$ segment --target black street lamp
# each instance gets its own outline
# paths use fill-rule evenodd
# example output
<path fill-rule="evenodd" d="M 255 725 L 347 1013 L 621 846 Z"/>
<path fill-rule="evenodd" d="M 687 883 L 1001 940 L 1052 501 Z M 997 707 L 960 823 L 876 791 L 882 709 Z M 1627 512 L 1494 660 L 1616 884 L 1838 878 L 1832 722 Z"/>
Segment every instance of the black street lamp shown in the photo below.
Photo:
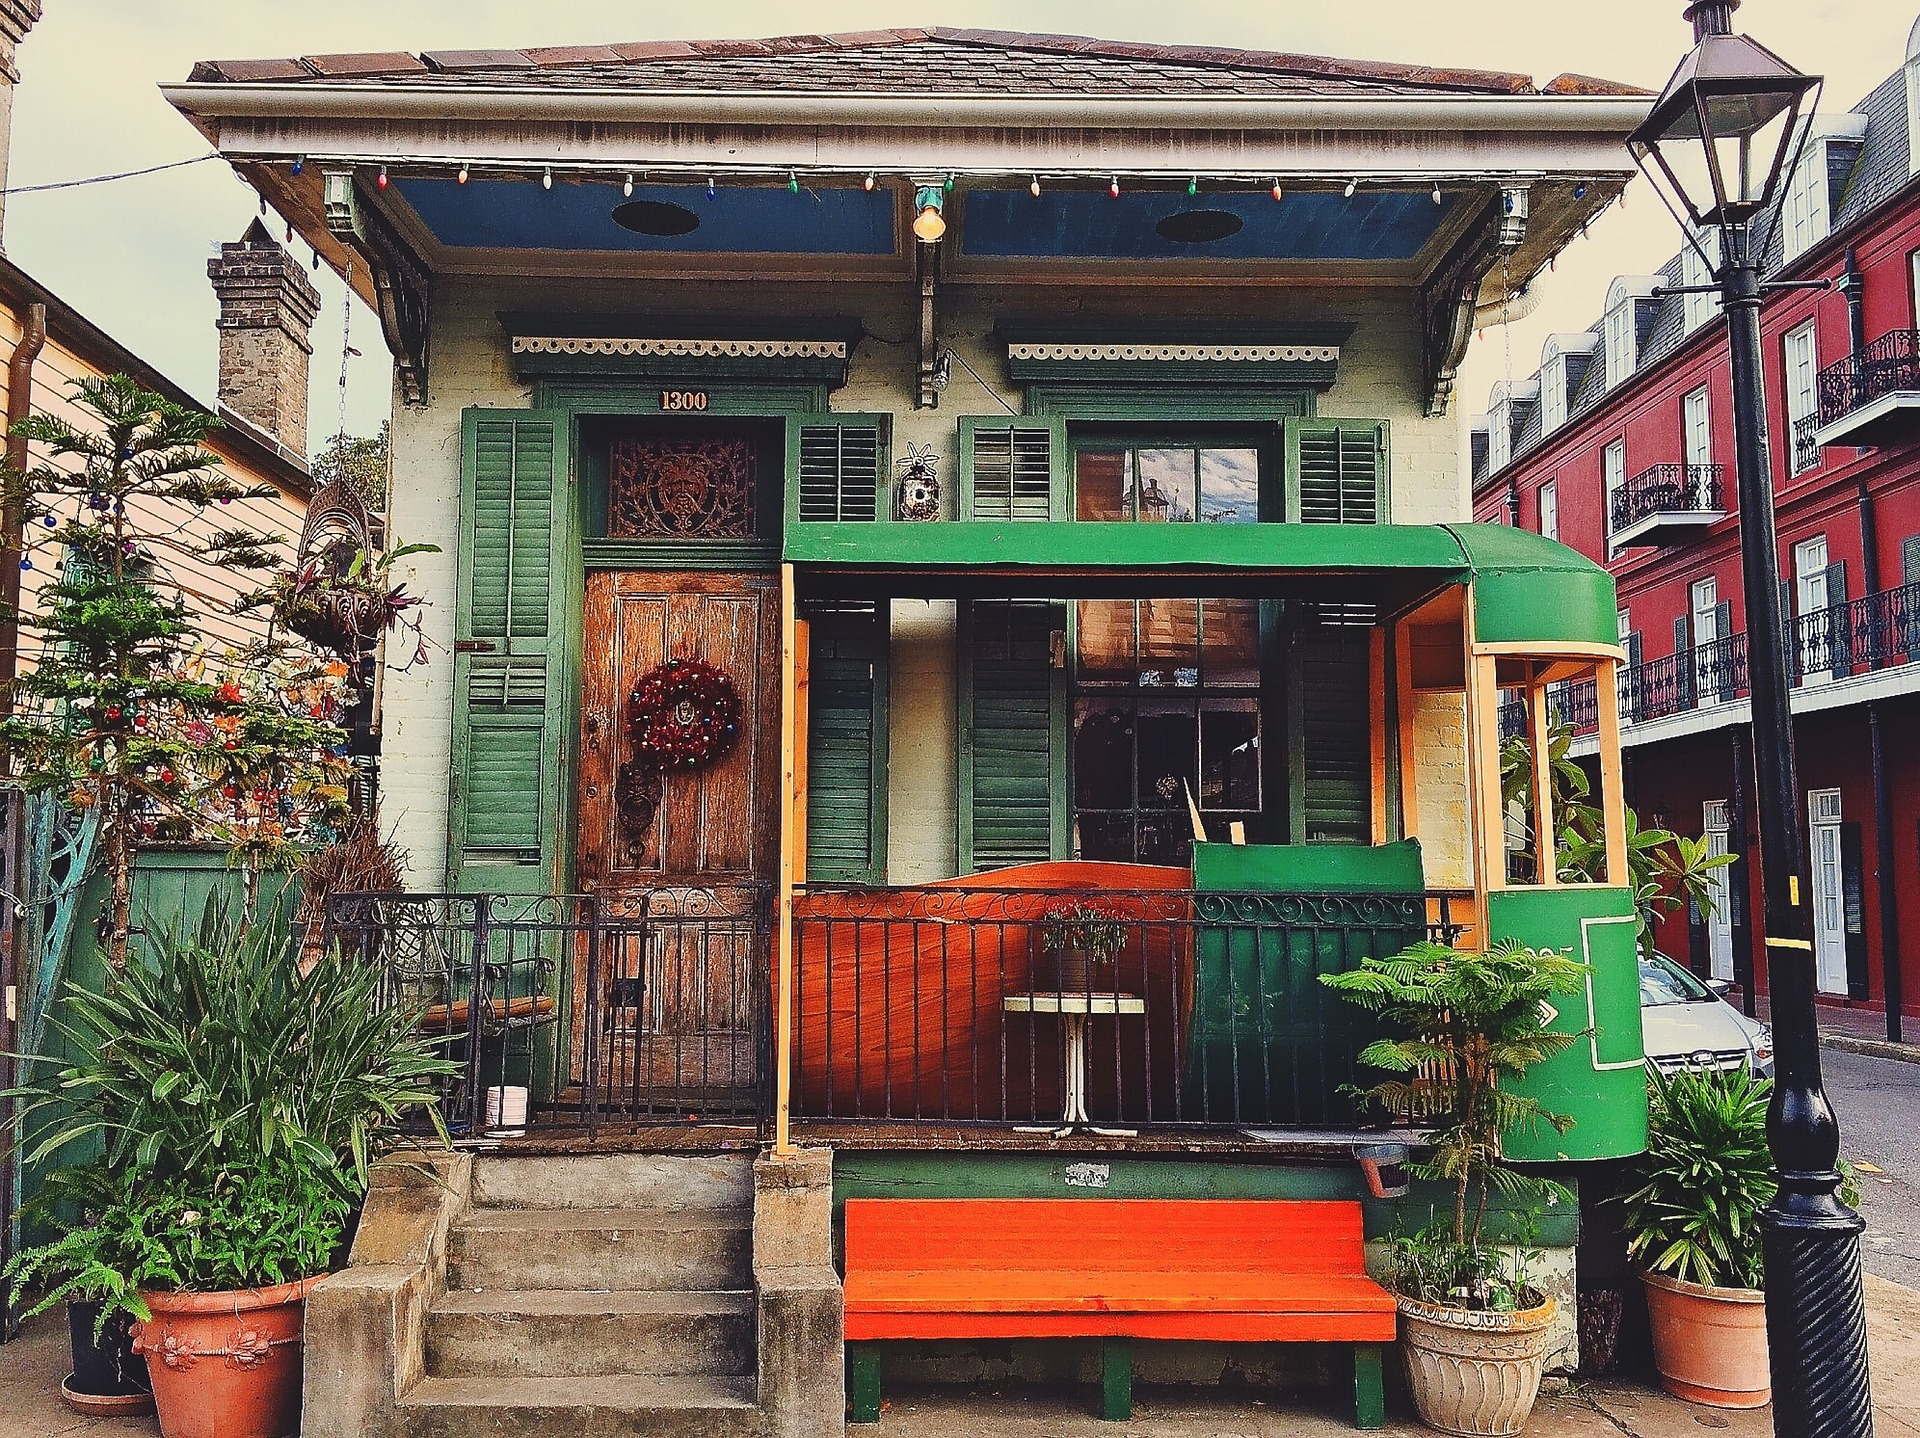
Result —
<path fill-rule="evenodd" d="M 1821 1079 L 1805 835 L 1801 826 L 1789 696 L 1789 647 L 1782 623 L 1776 533 L 1760 354 L 1759 311 L 1763 289 L 1749 224 L 1772 200 L 1822 83 L 1730 28 L 1737 0 L 1694 0 L 1686 9 L 1696 42 L 1627 144 L 1697 248 L 1701 229 L 1717 230 L 1721 241 L 1716 276 L 1728 323 L 1739 525 L 1745 591 L 1765 936 L 1777 1069 L 1767 1128 L 1780 1190 L 1761 1217 L 1775 1430 L 1781 1438 L 1865 1438 L 1873 1432 L 1859 1239 L 1865 1223 L 1839 1200 L 1839 1131 Z"/>

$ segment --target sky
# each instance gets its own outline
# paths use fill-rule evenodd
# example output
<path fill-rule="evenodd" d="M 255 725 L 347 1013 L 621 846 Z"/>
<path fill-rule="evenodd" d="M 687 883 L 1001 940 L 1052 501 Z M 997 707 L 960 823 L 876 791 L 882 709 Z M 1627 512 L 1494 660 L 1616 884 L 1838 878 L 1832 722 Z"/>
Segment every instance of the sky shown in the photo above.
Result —
<path fill-rule="evenodd" d="M 207 149 L 200 136 L 159 97 L 158 84 L 185 78 L 193 60 L 372 50 L 463 49 L 839 31 L 933 25 L 1078 34 L 1146 42 L 1204 44 L 1529 73 L 1540 82 L 1567 70 L 1659 88 L 1690 41 L 1680 0 L 1611 0 L 1545 4 L 1520 0 L 1354 0 L 1342 5 L 1242 0 L 959 0 L 934 6 L 905 0 L 817 0 L 805 9 L 758 0 L 707 0 L 697 7 L 614 0 L 294 0 L 44 0 L 44 16 L 20 50 L 9 184 L 14 187 L 109 173 L 189 158 Z M 214 161 L 143 178 L 7 198 L 4 241 L 9 258 L 187 389 L 210 401 L 214 393 L 217 309 L 204 268 L 220 241 L 237 239 L 257 212 L 257 198 L 226 166 Z M 1653 271 L 1679 246 L 1674 224 L 1643 181 L 1559 258 L 1534 315 L 1476 340 L 1455 403 L 1464 415 L 1480 411 L 1492 382 L 1533 372 L 1547 334 L 1585 328 L 1596 318 L 1613 275 Z M 1915 0 L 1748 0 L 1735 22 L 1804 70 L 1828 77 L 1823 109 L 1844 110 L 1902 63 Z M 316 277 L 326 303 L 315 327 L 310 433 L 315 442 L 339 429 L 344 286 L 325 269 Z M 387 363 L 374 316 L 354 301 L 345 413 L 350 432 L 374 430 L 391 406 Z"/>

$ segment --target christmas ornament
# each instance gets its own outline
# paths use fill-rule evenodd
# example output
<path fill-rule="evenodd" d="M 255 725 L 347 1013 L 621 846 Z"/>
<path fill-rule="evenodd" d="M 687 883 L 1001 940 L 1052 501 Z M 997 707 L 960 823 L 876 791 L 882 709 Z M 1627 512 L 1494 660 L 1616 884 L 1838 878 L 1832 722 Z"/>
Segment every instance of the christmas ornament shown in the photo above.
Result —
<path fill-rule="evenodd" d="M 655 771 L 696 770 L 710 764 L 730 750 L 738 738 L 741 711 L 737 692 L 731 678 L 707 663 L 692 659 L 673 659 L 642 676 L 629 696 L 627 716 L 634 761 L 641 768 Z"/>

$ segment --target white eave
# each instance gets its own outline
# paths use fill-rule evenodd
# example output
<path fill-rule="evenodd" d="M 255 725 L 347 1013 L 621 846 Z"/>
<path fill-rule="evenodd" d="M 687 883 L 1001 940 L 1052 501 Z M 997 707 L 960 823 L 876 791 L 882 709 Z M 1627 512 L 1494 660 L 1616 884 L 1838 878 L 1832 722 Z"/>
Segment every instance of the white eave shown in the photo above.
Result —
<path fill-rule="evenodd" d="M 1512 131 L 1625 136 L 1646 116 L 1652 97 L 1561 95 L 1286 96 L 1251 98 L 1243 94 L 1143 96 L 815 93 L 783 91 L 656 91 L 538 86 L 188 82 L 161 87 L 166 100 L 194 117 L 373 120 L 570 121 L 640 124 L 689 121 L 776 126 L 1155 128 L 1181 130 Z"/>

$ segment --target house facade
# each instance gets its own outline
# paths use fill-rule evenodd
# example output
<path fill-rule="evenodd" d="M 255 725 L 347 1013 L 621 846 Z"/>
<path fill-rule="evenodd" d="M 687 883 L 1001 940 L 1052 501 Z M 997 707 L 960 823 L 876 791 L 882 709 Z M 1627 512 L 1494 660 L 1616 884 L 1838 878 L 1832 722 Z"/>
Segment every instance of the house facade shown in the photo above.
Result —
<path fill-rule="evenodd" d="M 1913 617 L 1920 612 L 1920 438 L 1914 341 L 1920 265 L 1920 168 L 1911 141 L 1920 102 L 1920 60 L 1910 59 L 1849 111 L 1819 115 L 1778 206 L 1760 225 L 1773 289 L 1762 307 L 1763 362 L 1798 744 L 1803 826 L 1811 848 L 1819 989 L 1827 1000 L 1882 1010 L 1894 1037 L 1919 993 L 1912 938 L 1920 921 L 1920 770 L 1903 736 L 1920 720 Z M 1756 846 L 1727 350 L 1714 295 L 1685 290 L 1711 282 L 1710 255 L 1686 250 L 1655 275 L 1614 280 L 1603 317 L 1586 332 L 1551 337 L 1536 372 L 1497 387 L 1473 432 L 1475 517 L 1552 535 L 1609 567 L 1619 585 L 1619 632 L 1629 656 L 1621 697 L 1629 802 L 1664 824 L 1738 854 L 1715 915 L 1675 914 L 1659 936 L 1663 949 L 1705 974 L 1766 992 L 1756 894 L 1745 880 Z M 1590 729 L 1583 696 L 1568 694 L 1566 712 L 1577 730 Z"/>
<path fill-rule="evenodd" d="M 1624 140 L 1647 98 L 1604 83 L 967 31 L 204 63 L 168 97 L 379 311 L 395 364 L 393 535 L 440 548 L 409 562 L 443 660 L 386 680 L 382 802 L 422 889 L 342 916 L 466 1047 L 470 1075 L 450 1101 L 480 1195 L 546 1130 L 590 1152 L 752 1150 L 825 1174 L 813 1248 L 824 1264 L 846 1200 L 897 1196 L 1353 1196 L 1380 1238 L 1409 1199 L 1389 1174 L 1411 1136 L 1362 1132 L 1345 1091 L 1361 1036 L 1316 978 L 1429 934 L 1473 945 L 1512 937 L 1585 955 L 1594 985 L 1563 1022 L 1584 1035 L 1538 1083 L 1577 1122 L 1565 1137 L 1515 1135 L 1515 1150 L 1567 1168 L 1639 1150 L 1645 1117 L 1619 775 L 1603 742 L 1604 859 L 1582 876 L 1508 843 L 1496 711 L 1508 695 L 1545 720 L 1547 686 L 1587 677 L 1611 695 L 1618 649 L 1609 577 L 1567 548 L 1469 518 L 1453 380 L 1469 337 L 1625 184 Z M 474 1304 L 427 1267 L 426 1359 L 397 1358 L 379 1406 L 468 1402 L 452 1332 Z M 1554 1281 L 1572 1294 L 1575 1218 L 1553 1214 Z M 761 1396 L 775 1305 L 760 1286 Z"/>

